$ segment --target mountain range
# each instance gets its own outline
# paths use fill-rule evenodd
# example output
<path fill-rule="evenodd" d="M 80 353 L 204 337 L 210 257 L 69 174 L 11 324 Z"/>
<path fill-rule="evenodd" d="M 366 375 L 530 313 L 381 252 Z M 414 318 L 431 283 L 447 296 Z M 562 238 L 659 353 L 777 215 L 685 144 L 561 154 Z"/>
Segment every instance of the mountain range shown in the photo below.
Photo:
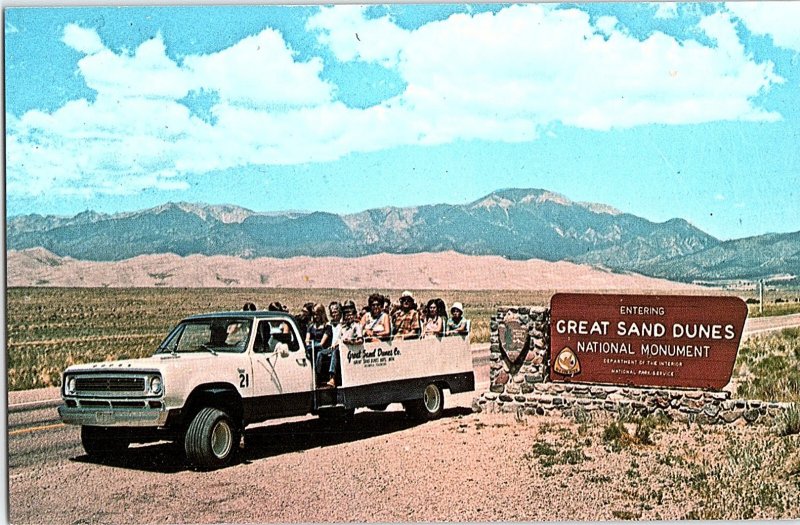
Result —
<path fill-rule="evenodd" d="M 236 206 L 169 203 L 148 210 L 111 214 L 87 211 L 72 217 L 25 215 L 9 218 L 7 225 L 7 250 L 20 250 L 41 247 L 58 256 L 90 261 L 119 261 L 146 254 L 225 255 L 249 259 L 260 257 L 285 258 L 298 256 L 351 258 L 379 254 L 407 254 L 454 251 L 466 255 L 493 255 L 515 260 L 567 261 L 619 272 L 631 272 L 682 282 L 717 282 L 777 278 L 797 282 L 800 271 L 800 232 L 767 235 L 722 242 L 680 218 L 658 223 L 596 203 L 575 202 L 559 194 L 540 189 L 504 189 L 464 205 L 439 204 L 404 208 L 384 207 L 346 215 L 318 212 L 260 213 Z"/>

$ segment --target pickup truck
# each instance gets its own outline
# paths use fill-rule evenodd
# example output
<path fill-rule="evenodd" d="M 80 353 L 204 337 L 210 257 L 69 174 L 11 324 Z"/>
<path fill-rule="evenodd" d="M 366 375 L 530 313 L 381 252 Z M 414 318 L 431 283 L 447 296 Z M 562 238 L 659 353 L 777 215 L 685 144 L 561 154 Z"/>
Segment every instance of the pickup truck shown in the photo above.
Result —
<path fill-rule="evenodd" d="M 350 419 L 358 406 L 381 410 L 399 401 L 410 415 L 423 419 L 438 418 L 444 406 L 444 389 L 454 393 L 475 390 L 468 334 L 405 339 L 398 337 L 340 346 L 340 372 L 336 387 L 323 387 L 315 375 L 314 356 L 306 353 L 295 318 L 283 312 L 239 311 L 194 315 L 183 320 L 172 329 L 150 358 L 72 365 L 63 372 L 61 390 L 63 404 L 57 408 L 62 422 L 81 426 L 81 442 L 88 456 L 102 457 L 123 453 L 130 444 L 167 440 L 177 443 L 190 464 L 205 471 L 230 465 L 238 449 L 246 426 L 274 418 L 311 414 L 330 419 Z"/>

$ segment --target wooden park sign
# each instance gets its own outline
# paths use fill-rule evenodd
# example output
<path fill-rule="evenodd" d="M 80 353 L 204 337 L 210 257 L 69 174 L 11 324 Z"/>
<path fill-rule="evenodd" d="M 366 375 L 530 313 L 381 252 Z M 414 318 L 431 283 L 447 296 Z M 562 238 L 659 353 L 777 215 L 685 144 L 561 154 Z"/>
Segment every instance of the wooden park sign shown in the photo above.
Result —
<path fill-rule="evenodd" d="M 730 380 L 747 314 L 746 304 L 739 298 L 729 297 L 572 294 L 555 294 L 551 301 L 551 355 L 550 378 L 554 382 L 593 383 L 674 388 L 722 389 Z"/>

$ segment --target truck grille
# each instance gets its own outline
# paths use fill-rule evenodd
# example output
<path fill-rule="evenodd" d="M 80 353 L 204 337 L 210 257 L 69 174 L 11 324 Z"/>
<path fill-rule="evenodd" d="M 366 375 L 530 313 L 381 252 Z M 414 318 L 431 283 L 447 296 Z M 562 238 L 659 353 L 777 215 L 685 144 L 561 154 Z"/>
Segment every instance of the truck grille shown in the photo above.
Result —
<path fill-rule="evenodd" d="M 144 392 L 145 382 L 144 377 L 80 377 L 76 379 L 76 390 L 80 393 L 85 391 L 96 392 Z"/>
<path fill-rule="evenodd" d="M 146 374 L 137 374 L 90 374 L 80 375 L 75 378 L 75 396 L 83 397 L 104 398 L 139 398 L 147 396 L 146 387 Z"/>

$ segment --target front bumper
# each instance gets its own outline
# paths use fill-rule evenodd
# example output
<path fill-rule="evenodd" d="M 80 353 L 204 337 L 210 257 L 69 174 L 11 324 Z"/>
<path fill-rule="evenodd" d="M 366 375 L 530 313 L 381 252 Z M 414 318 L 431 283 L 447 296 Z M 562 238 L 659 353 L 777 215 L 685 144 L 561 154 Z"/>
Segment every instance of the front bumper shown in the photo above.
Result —
<path fill-rule="evenodd" d="M 58 407 L 58 413 L 63 423 L 68 424 L 94 426 L 160 427 L 166 424 L 169 412 L 163 405 L 159 408 L 144 407 L 140 408 L 85 407 L 81 406 L 69 406 L 65 404 Z"/>

